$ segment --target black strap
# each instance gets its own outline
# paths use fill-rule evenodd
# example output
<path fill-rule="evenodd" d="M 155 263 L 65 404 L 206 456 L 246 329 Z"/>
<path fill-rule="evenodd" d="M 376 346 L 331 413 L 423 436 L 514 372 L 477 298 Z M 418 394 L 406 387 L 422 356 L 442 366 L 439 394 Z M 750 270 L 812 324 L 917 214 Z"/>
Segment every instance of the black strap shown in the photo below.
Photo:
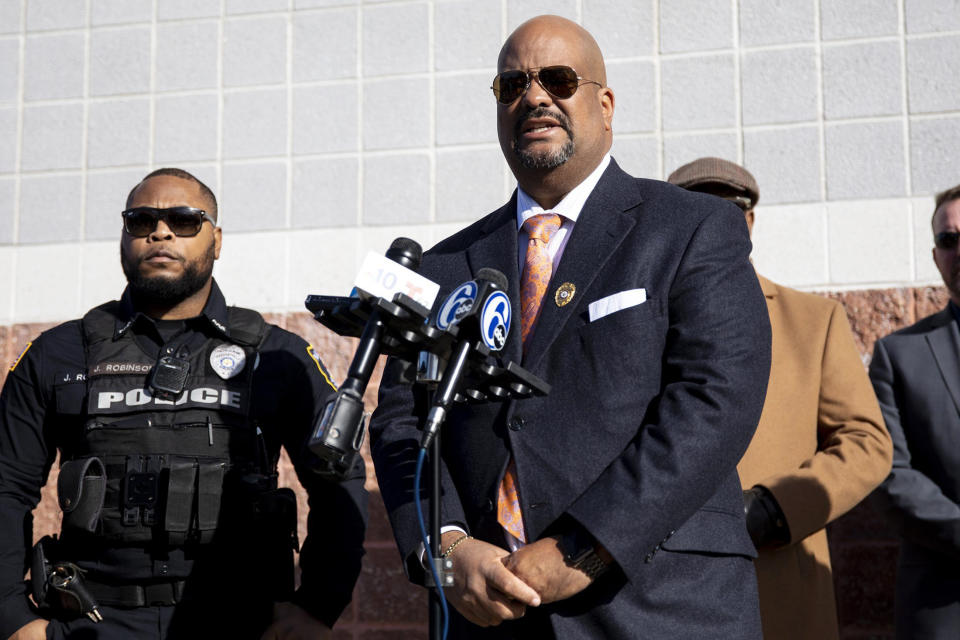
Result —
<path fill-rule="evenodd" d="M 171 606 L 183 600 L 185 581 L 177 581 L 153 583 L 142 585 L 131 584 L 125 585 L 106 584 L 84 577 L 84 585 L 99 605 L 122 607 Z"/>
<path fill-rule="evenodd" d="M 123 479 L 124 485 L 122 488 L 123 496 L 120 506 L 122 513 L 122 522 L 124 526 L 135 526 L 139 524 L 140 516 L 140 501 L 131 499 L 131 495 L 132 484 L 135 484 L 140 494 L 141 482 L 148 479 L 135 475 L 143 472 L 143 460 L 142 456 L 136 455 L 127 455 L 125 463 L 125 470 Z"/>
<path fill-rule="evenodd" d="M 174 461 L 170 464 L 164 525 L 165 530 L 170 533 L 179 533 L 186 534 L 189 529 L 194 496 L 194 490 L 197 474 L 197 467 L 193 461 Z"/>
<path fill-rule="evenodd" d="M 86 346 L 92 345 L 107 339 L 112 339 L 115 331 L 119 305 L 119 301 L 111 301 L 100 305 L 88 311 L 83 317 L 81 321 Z"/>
<path fill-rule="evenodd" d="M 201 532 L 212 531 L 216 528 L 220 508 L 224 471 L 224 465 L 217 462 L 199 464 L 197 499 L 198 527 Z"/>
<path fill-rule="evenodd" d="M 228 307 L 229 338 L 242 345 L 255 348 L 259 350 L 269 331 L 269 326 L 257 311 L 240 307 Z"/>

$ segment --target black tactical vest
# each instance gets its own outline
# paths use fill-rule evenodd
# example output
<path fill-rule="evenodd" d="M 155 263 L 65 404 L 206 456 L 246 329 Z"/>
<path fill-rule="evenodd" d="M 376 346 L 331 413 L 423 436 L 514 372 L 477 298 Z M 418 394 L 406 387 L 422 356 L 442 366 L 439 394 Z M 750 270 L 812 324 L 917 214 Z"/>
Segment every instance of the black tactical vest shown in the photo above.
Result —
<path fill-rule="evenodd" d="M 209 542 L 218 523 L 228 519 L 245 520 L 244 512 L 260 493 L 275 489 L 275 471 L 267 460 L 262 434 L 251 418 L 252 384 L 260 347 L 270 328 L 256 311 L 229 307 L 229 333 L 208 338 L 195 352 L 177 354 L 190 363 L 182 393 L 169 399 L 154 396 L 146 383 L 157 358 L 145 353 L 128 330 L 114 338 L 118 303 L 111 302 L 91 310 L 82 319 L 86 361 L 86 397 L 83 406 L 83 434 L 64 447 L 58 486 L 59 500 L 64 513 L 63 539 L 92 535 L 107 544 L 176 546 Z M 170 352 L 177 349 L 176 337 L 167 345 Z"/>

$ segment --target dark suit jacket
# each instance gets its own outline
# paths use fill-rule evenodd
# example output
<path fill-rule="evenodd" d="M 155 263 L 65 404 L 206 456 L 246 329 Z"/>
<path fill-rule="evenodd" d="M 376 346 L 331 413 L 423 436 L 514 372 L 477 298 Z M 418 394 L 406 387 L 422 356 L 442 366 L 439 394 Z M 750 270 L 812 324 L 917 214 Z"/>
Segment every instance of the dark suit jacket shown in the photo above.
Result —
<path fill-rule="evenodd" d="M 549 626 L 558 638 L 759 638 L 755 580 L 750 559 L 755 553 L 744 526 L 741 490 L 735 468 L 758 423 L 770 366 L 770 328 L 764 299 L 748 257 L 750 244 L 742 213 L 733 205 L 660 182 L 631 178 L 612 162 L 582 209 L 548 289 L 524 366 L 553 385 L 548 397 L 476 406 L 460 406 L 450 413 L 443 432 L 443 520 L 460 524 L 474 536 L 503 546 L 503 533 L 496 521 L 496 491 L 512 450 L 529 540 L 541 538 L 562 517 L 575 519 L 609 550 L 619 566 L 576 597 L 529 613 L 523 624 L 504 624 L 489 635 L 456 620 L 454 637 L 549 637 Z M 411 576 L 418 569 L 411 555 L 419 541 L 412 497 L 412 478 L 417 436 L 411 390 L 396 383 L 396 364 L 388 366 L 370 431 L 377 474 L 402 556 Z M 515 195 L 507 205 L 437 245 L 424 256 L 421 273 L 442 285 L 441 296 L 486 266 L 506 273 L 515 316 L 519 316 L 519 272 Z M 588 303 L 636 287 L 646 289 L 647 301 L 589 322 Z M 505 360 L 521 361 L 520 330 L 514 325 L 502 354 Z M 577 286 L 572 303 L 557 306 L 553 292 L 566 281 Z M 528 624 L 542 623 L 534 636 Z"/>
<path fill-rule="evenodd" d="M 872 497 L 897 528 L 902 537 L 897 583 L 896 613 L 898 638 L 956 639 L 960 633 L 960 333 L 951 311 L 947 308 L 877 342 L 870 368 L 870 375 L 894 446 L 893 471 Z"/>

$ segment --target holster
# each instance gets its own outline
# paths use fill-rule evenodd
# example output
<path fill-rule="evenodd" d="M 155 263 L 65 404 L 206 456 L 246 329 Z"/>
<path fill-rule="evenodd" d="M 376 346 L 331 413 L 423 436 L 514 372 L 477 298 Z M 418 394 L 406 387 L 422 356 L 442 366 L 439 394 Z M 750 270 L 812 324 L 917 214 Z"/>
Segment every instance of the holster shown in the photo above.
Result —
<path fill-rule="evenodd" d="M 246 526 L 256 539 L 259 547 L 257 559 L 251 569 L 258 577 L 264 589 L 269 589 L 271 597 L 277 600 L 285 600 L 292 597 L 294 590 L 294 552 L 300 548 L 297 532 L 297 505 L 295 492 L 288 488 L 270 488 L 250 496 Z"/>
<path fill-rule="evenodd" d="M 259 525 L 272 529 L 283 542 L 281 548 L 288 549 L 292 551 L 299 551 L 299 543 L 297 529 L 297 503 L 296 496 L 293 490 L 289 488 L 277 488 L 260 495 L 254 506 L 254 517 Z"/>
<path fill-rule="evenodd" d="M 39 609 L 78 615 L 86 615 L 96 622 L 102 620 L 98 604 L 87 588 L 83 576 L 83 570 L 71 562 L 56 561 L 56 548 L 58 541 L 53 537 L 45 536 L 34 546 L 31 568 L 31 582 L 32 594 Z"/>
<path fill-rule="evenodd" d="M 265 495 L 264 515 L 273 520 L 278 538 L 277 543 L 277 563 L 271 568 L 277 589 L 273 597 L 277 600 L 288 600 L 293 597 L 295 584 L 295 569 L 294 552 L 299 550 L 297 511 L 297 505 L 296 496 L 293 490 L 288 488 L 278 488 Z"/>
<path fill-rule="evenodd" d="M 51 571 L 50 564 L 47 555 L 46 547 L 50 546 L 56 542 L 51 536 L 43 536 L 34 546 L 32 550 L 31 573 L 31 589 L 33 598 L 37 606 L 42 609 L 49 608 L 51 604 L 47 603 L 48 583 L 47 579 Z"/>

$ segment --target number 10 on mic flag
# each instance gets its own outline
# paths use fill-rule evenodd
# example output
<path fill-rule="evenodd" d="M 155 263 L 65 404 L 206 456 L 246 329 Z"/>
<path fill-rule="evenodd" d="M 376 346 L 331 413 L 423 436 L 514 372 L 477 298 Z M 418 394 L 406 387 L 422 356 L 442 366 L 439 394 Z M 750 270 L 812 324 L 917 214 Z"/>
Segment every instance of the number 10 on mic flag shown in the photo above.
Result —
<path fill-rule="evenodd" d="M 431 308 L 439 292 L 439 285 L 413 271 L 386 257 L 371 251 L 365 257 L 354 283 L 355 289 L 374 297 L 380 297 L 386 300 L 392 300 L 394 295 L 400 291 L 428 309 Z"/>

